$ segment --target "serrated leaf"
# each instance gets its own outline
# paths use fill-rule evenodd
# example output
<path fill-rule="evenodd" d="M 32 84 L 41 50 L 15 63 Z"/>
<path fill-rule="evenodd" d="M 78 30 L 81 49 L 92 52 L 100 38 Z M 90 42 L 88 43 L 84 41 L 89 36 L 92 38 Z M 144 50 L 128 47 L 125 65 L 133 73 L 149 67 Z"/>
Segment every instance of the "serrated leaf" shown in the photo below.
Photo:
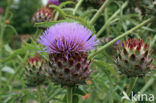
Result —
<path fill-rule="evenodd" d="M 38 51 L 41 49 L 35 45 L 29 44 L 27 44 L 27 45 L 23 47 L 13 51 L 13 53 L 7 57 L 1 60 L 0 59 L 0 63 L 3 63 L 8 61 L 14 57 L 20 54 L 22 54 L 28 51 L 29 50 Z"/>
<path fill-rule="evenodd" d="M 38 27 L 48 28 L 58 23 L 65 22 L 75 22 L 75 20 L 71 19 L 66 19 L 64 20 L 55 21 L 43 22 L 39 23 L 35 23 L 35 26 Z"/>
<path fill-rule="evenodd" d="M 48 7 L 56 9 L 62 16 L 64 18 L 66 18 L 67 14 L 59 7 L 55 5 L 51 5 Z"/>
<path fill-rule="evenodd" d="M 83 25 L 87 28 L 91 30 L 93 33 L 94 35 L 96 33 L 95 29 L 93 25 L 91 25 L 89 21 L 83 18 L 75 16 L 67 16 L 68 18 L 73 19 Z"/>
<path fill-rule="evenodd" d="M 66 2 L 62 2 L 59 6 L 60 8 L 64 7 L 69 4 L 75 4 L 75 2 L 71 1 L 64 1 Z"/>

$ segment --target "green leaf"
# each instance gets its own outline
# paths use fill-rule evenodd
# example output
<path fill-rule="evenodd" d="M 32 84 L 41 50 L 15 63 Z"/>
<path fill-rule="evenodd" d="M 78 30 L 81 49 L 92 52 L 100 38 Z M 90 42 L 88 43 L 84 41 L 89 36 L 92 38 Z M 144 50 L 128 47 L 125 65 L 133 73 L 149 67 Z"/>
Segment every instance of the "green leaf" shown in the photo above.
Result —
<path fill-rule="evenodd" d="M 68 18 L 64 20 L 55 21 L 43 22 L 39 23 L 35 23 L 36 28 L 37 27 L 41 27 L 48 28 L 58 23 L 65 22 L 77 22 L 83 25 L 87 28 L 91 30 L 93 33 L 94 35 L 96 32 L 94 26 L 89 23 L 90 22 L 85 19 L 80 17 L 72 16 L 65 16 Z"/>
<path fill-rule="evenodd" d="M 62 2 L 59 6 L 60 8 L 64 7 L 69 4 L 75 4 L 75 2 L 71 1 L 64 1 L 66 2 Z"/>
<path fill-rule="evenodd" d="M 119 78 L 118 74 L 114 67 L 114 64 L 110 64 L 100 60 L 94 60 L 95 66 L 96 64 L 99 68 L 105 68 L 110 71 L 111 71 L 114 76 L 115 77 L 117 78 L 115 79 L 119 79 Z M 104 71 L 103 69 L 101 70 Z"/>
<path fill-rule="evenodd" d="M 59 7 L 55 5 L 50 5 L 49 7 L 56 9 L 62 16 L 64 18 L 66 18 L 67 14 Z"/>
<path fill-rule="evenodd" d="M 89 21 L 81 17 L 73 16 L 67 16 L 68 18 L 73 19 L 76 21 L 77 21 L 81 24 L 85 26 L 86 28 L 90 29 L 93 33 L 94 35 L 96 32 L 96 31 L 93 25 L 91 25 Z"/>
<path fill-rule="evenodd" d="M 16 73 L 15 72 L 14 69 L 8 66 L 4 66 L 2 69 L 2 72 L 6 72 L 12 74 Z"/>
<path fill-rule="evenodd" d="M 63 2 L 57 7 L 62 8 L 69 4 L 75 4 L 75 2 L 71 1 L 67 1 Z M 55 12 L 56 12 L 56 10 L 52 11 Z"/>
<path fill-rule="evenodd" d="M 7 52 L 12 53 L 13 53 L 13 51 L 9 45 L 7 43 L 4 47 Z"/>
<path fill-rule="evenodd" d="M 27 44 L 27 45 L 21 48 L 14 51 L 13 52 L 13 53 L 4 59 L 2 60 L 0 60 L 0 63 L 3 63 L 8 61 L 14 57 L 20 54 L 24 54 L 25 53 L 29 50 L 39 51 L 41 49 L 39 48 L 35 45 L 29 44 Z"/>
<path fill-rule="evenodd" d="M 84 96 L 86 94 L 82 89 L 78 88 L 74 88 L 73 93 L 74 94 L 76 94 Z"/>
<path fill-rule="evenodd" d="M 53 21 L 46 22 L 36 23 L 35 26 L 37 27 L 41 27 L 48 28 L 58 23 L 65 22 L 75 22 L 75 20 L 71 19 L 64 19 L 66 20 Z"/>

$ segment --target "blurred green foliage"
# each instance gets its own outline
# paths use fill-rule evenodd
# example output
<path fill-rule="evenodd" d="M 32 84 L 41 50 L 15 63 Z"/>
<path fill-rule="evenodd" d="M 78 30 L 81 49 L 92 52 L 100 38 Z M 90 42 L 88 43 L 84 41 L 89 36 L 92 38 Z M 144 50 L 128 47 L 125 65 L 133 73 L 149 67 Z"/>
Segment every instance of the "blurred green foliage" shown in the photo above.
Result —
<path fill-rule="evenodd" d="M 16 29 L 19 34 L 31 34 L 35 32 L 35 27 L 34 29 L 32 22 L 31 24 L 31 19 L 36 10 L 40 8 L 42 5 L 42 4 L 41 0 L 19 0 L 19 2 L 14 4 L 11 10 L 13 14 L 13 19 L 12 17 L 11 23 Z"/>

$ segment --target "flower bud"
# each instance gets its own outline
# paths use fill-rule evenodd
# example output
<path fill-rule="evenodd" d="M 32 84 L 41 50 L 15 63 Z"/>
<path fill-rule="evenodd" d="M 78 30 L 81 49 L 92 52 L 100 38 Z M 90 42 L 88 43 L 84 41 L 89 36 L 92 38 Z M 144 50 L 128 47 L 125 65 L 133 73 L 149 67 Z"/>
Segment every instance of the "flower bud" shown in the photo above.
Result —
<path fill-rule="evenodd" d="M 152 52 L 153 51 L 149 50 L 149 44 L 145 43 L 143 43 L 143 40 L 139 39 L 140 40 L 134 39 L 129 39 L 125 42 L 126 41 L 123 41 L 122 46 L 118 45 L 117 50 L 117 57 L 115 59 L 116 66 L 119 71 L 123 74 L 127 75 L 129 77 L 141 77 L 145 75 L 151 70 L 152 66 L 152 62 L 153 60 L 151 54 L 152 56 Z"/>
<path fill-rule="evenodd" d="M 53 20 L 52 11 L 51 9 L 47 8 L 41 8 L 41 9 L 35 12 L 32 18 L 32 22 L 35 23 L 44 22 Z"/>
<path fill-rule="evenodd" d="M 28 59 L 27 64 L 25 67 L 25 71 L 24 78 L 26 82 L 27 85 L 30 86 L 35 86 L 40 85 L 45 83 L 47 79 L 47 76 L 45 70 L 44 60 L 39 56 L 34 56 L 36 57 L 32 57 Z"/>

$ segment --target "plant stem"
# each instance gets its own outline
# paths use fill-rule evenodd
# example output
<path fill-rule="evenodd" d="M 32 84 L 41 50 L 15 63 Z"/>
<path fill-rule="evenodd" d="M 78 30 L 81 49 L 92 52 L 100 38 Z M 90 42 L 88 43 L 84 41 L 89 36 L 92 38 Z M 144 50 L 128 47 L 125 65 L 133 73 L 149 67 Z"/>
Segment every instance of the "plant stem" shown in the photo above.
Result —
<path fill-rule="evenodd" d="M 126 92 L 129 97 L 131 93 L 131 92 L 133 89 L 136 83 L 137 79 L 138 78 L 131 78 L 130 83 Z M 125 103 L 125 99 L 121 102 L 124 103 Z"/>
<path fill-rule="evenodd" d="M 43 30 L 38 28 L 37 29 L 34 35 L 34 38 L 37 38 L 42 34 Z"/>
<path fill-rule="evenodd" d="M 76 12 L 80 6 L 82 4 L 83 0 L 79 0 L 79 1 L 76 6 L 73 12 L 73 16 L 74 14 L 75 16 Z"/>
<path fill-rule="evenodd" d="M 103 46 L 98 49 L 97 50 L 97 51 L 90 55 L 89 58 L 89 59 L 93 58 L 93 57 L 101 52 L 108 47 L 113 44 L 118 40 L 130 34 L 136 30 L 140 28 L 146 24 L 151 22 L 154 18 L 153 17 L 144 21 L 140 24 L 131 29 L 117 37 Z"/>
<path fill-rule="evenodd" d="M 59 12 L 56 12 L 54 19 L 54 21 L 58 21 L 57 20 L 59 16 Z"/>
<path fill-rule="evenodd" d="M 37 88 L 38 92 L 39 103 L 43 103 L 41 92 L 40 84 Z"/>
<path fill-rule="evenodd" d="M 2 75 L 2 71 L 0 68 L 0 87 L 1 89 L 2 80 L 1 82 Z M 0 67 L 1 68 L 1 64 Z M 1 101 L 1 97 L 0 99 Z"/>
<path fill-rule="evenodd" d="M 97 37 L 101 36 L 99 35 L 103 33 L 103 32 L 113 19 L 119 14 L 121 10 L 125 8 L 127 6 L 128 2 L 125 2 L 122 6 L 122 7 L 117 10 L 106 22 L 102 28 L 101 28 L 97 34 Z"/>
<path fill-rule="evenodd" d="M 127 93 L 128 97 L 130 95 L 132 90 L 134 87 L 137 80 L 137 78 L 131 78 L 131 80 L 126 93 Z"/>
<path fill-rule="evenodd" d="M 73 95 L 72 94 L 72 89 L 74 88 L 70 87 L 67 87 L 67 103 L 72 103 L 72 99 Z"/>
<path fill-rule="evenodd" d="M 154 80 L 154 78 L 152 76 L 147 83 L 145 85 L 140 91 L 140 95 L 141 94 L 145 91 L 148 89 L 146 88 L 148 88 L 153 84 Z"/>
<path fill-rule="evenodd" d="M 1 27 L 0 38 L 1 46 L 3 43 L 3 37 L 5 29 L 5 24 L 2 24 Z"/>
<path fill-rule="evenodd" d="M 90 22 L 90 24 L 94 24 L 103 11 L 106 6 L 107 5 L 108 5 L 111 0 L 106 0 L 97 12 L 93 17 Z"/>
<path fill-rule="evenodd" d="M 1 23 L 0 28 L 0 57 L 2 60 L 2 52 L 3 42 L 3 38 L 5 30 L 6 25 L 4 24 L 6 23 Z M 7 7 L 5 12 L 4 19 L 3 21 L 7 20 L 8 15 L 10 10 L 11 5 L 13 2 L 13 0 L 8 0 L 7 3 Z"/>

